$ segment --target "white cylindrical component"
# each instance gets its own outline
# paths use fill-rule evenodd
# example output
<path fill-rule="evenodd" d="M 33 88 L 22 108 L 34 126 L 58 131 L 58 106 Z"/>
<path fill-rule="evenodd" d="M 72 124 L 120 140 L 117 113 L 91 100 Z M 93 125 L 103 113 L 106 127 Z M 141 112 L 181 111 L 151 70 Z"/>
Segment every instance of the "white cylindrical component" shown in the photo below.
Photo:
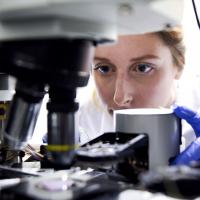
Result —
<path fill-rule="evenodd" d="M 179 149 L 181 137 L 181 125 L 180 120 L 173 113 L 172 109 L 128 109 L 124 110 L 119 110 L 114 112 L 114 126 L 116 132 L 135 133 L 144 133 L 148 135 L 149 141 L 149 148 L 148 152 L 149 160 L 149 170 L 155 169 L 159 167 L 169 165 L 169 160 L 174 157 L 179 153 Z"/>
<path fill-rule="evenodd" d="M 11 101 L 15 92 L 15 79 L 12 77 L 4 73 L 1 73 L 0 71 L 0 101 Z"/>

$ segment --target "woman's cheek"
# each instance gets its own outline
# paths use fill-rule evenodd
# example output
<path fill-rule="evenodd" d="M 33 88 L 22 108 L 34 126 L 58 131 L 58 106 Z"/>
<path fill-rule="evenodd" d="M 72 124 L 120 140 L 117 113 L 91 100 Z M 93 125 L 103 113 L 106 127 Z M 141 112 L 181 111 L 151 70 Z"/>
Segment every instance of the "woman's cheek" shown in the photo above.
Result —
<path fill-rule="evenodd" d="M 104 103 L 107 104 L 113 99 L 112 94 L 112 90 L 108 87 L 105 85 L 104 85 L 100 88 L 99 89 L 99 94 Z"/>

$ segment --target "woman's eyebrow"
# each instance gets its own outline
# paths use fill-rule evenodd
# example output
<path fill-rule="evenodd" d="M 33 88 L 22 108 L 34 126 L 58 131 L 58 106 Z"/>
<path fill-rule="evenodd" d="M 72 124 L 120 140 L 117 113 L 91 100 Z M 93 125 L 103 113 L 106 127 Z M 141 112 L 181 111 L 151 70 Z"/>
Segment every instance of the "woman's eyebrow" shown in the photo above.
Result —
<path fill-rule="evenodd" d="M 151 58 L 155 59 L 159 59 L 159 57 L 158 56 L 149 54 L 150 55 L 138 56 L 140 57 L 131 58 L 130 61 L 135 61 L 147 59 L 153 59 Z"/>
<path fill-rule="evenodd" d="M 111 61 L 107 58 L 101 57 L 94 57 L 94 60 L 97 60 L 109 62 Z"/>
<path fill-rule="evenodd" d="M 153 59 L 151 58 L 155 59 L 159 59 L 159 57 L 155 55 L 151 54 L 147 54 L 149 55 L 145 55 L 137 57 L 131 58 L 130 61 L 135 61 L 147 59 Z M 94 60 L 98 60 L 103 61 L 110 62 L 110 60 L 108 58 L 95 56 L 94 59 Z"/>

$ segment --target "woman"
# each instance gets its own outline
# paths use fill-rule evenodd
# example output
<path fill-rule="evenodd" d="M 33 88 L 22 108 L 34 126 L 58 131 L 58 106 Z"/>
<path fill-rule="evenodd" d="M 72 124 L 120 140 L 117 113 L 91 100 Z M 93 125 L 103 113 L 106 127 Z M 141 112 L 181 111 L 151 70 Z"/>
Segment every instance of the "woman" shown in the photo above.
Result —
<path fill-rule="evenodd" d="M 177 89 L 177 80 L 180 79 L 185 63 L 185 48 L 183 41 L 182 30 L 179 28 L 176 29 L 145 34 L 135 35 L 120 36 L 117 44 L 108 46 L 100 46 L 96 48 L 95 57 L 92 69 L 92 76 L 93 76 L 96 88 L 96 92 L 93 96 L 93 99 L 80 108 L 79 122 L 81 143 L 88 141 L 107 131 L 113 131 L 112 116 L 114 110 L 133 108 L 149 108 L 170 107 L 175 103 L 180 101 Z M 180 118 L 186 118 L 183 114 L 188 112 L 188 110 L 184 108 L 176 107 L 175 111 Z M 194 139 L 194 131 L 190 130 L 188 144 Z"/>

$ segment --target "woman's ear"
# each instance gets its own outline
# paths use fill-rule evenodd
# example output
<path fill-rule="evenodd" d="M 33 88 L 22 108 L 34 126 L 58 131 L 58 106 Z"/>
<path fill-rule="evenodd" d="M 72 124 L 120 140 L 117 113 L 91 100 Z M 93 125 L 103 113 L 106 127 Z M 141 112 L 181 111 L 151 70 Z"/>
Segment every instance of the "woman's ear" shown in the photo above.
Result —
<path fill-rule="evenodd" d="M 180 79 L 181 76 L 183 72 L 185 64 L 185 57 L 183 56 L 181 56 L 178 61 L 177 65 L 175 66 L 177 70 L 175 77 L 176 80 Z"/>
<path fill-rule="evenodd" d="M 179 69 L 181 68 L 176 67 L 177 69 L 175 75 L 175 79 L 178 80 L 179 80 L 182 75 L 183 71 L 183 68 Z"/>

